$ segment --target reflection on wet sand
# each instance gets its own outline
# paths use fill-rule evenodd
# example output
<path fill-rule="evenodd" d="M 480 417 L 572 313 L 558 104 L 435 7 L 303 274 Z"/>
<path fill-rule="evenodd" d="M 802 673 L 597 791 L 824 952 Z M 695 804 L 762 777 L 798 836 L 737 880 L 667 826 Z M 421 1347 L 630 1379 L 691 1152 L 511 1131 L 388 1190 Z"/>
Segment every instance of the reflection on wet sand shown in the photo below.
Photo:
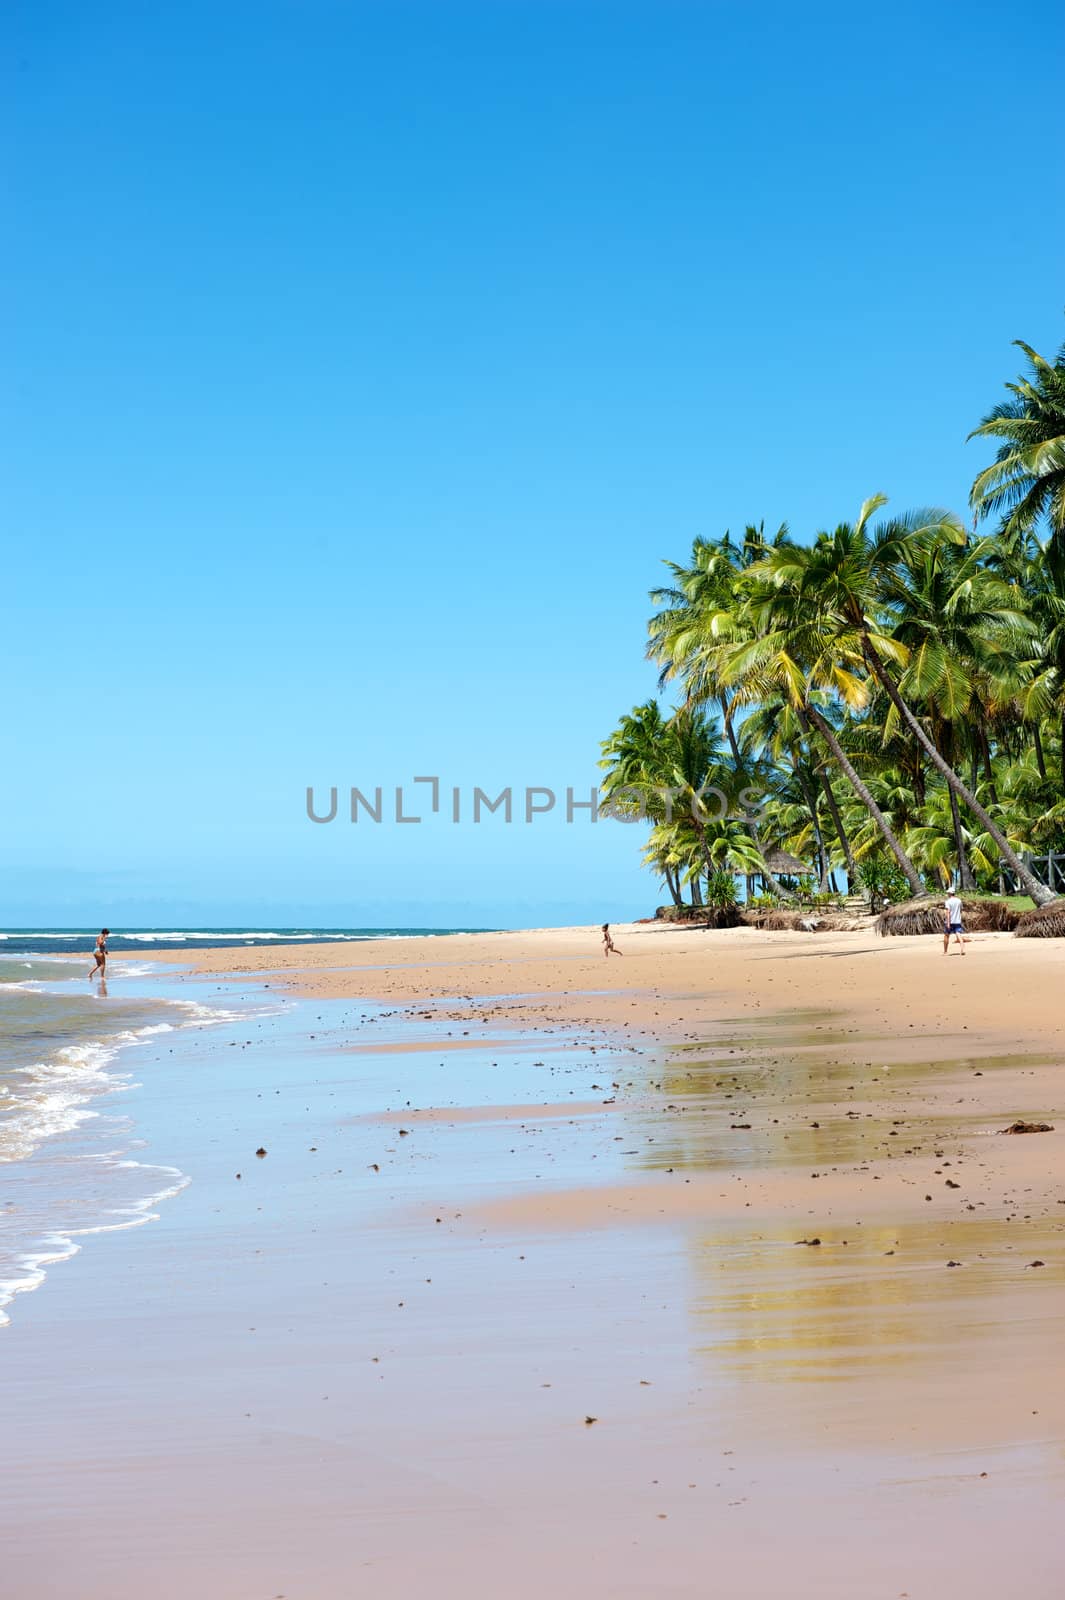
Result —
<path fill-rule="evenodd" d="M 1060 1248 L 1062 1226 L 1026 1231 L 1023 1246 L 1005 1220 L 983 1220 L 879 1225 L 836 1229 L 816 1245 L 799 1243 L 790 1232 L 707 1232 L 691 1239 L 692 1307 L 700 1355 L 743 1375 L 771 1381 L 845 1381 L 856 1374 L 965 1360 L 965 1346 L 982 1343 L 994 1334 L 1009 1300 L 1009 1333 L 1015 1362 L 1031 1311 L 1039 1321 L 1047 1314 L 1048 1277 L 1035 1283 L 1032 1250 L 1042 1248 L 1045 1256 Z M 1016 1298 L 1019 1292 L 1033 1296 L 1024 1306 Z"/>
<path fill-rule="evenodd" d="M 823 1029 L 807 1015 L 791 1035 L 785 1018 L 760 1018 L 752 1040 L 732 1033 L 619 1069 L 615 1141 L 625 1154 L 624 1168 L 590 1188 L 517 1193 L 482 1208 L 482 1215 L 503 1226 L 544 1230 L 616 1230 L 616 1249 L 631 1260 L 671 1231 L 688 1266 L 689 1347 L 718 1421 L 734 1407 L 780 1441 L 806 1429 L 825 1443 L 963 1445 L 1003 1436 L 1038 1452 L 1041 1470 L 1060 1470 L 1060 1448 L 1045 1444 L 1065 1427 L 1056 1354 L 1065 1296 L 1061 1249 L 1065 1230 L 1065 1180 L 1055 1135 L 1038 1142 L 999 1136 L 1015 1114 L 1053 1117 L 1053 1058 L 1045 1054 L 957 1052 L 936 1060 L 884 1060 L 879 1043 L 858 1030 Z"/>

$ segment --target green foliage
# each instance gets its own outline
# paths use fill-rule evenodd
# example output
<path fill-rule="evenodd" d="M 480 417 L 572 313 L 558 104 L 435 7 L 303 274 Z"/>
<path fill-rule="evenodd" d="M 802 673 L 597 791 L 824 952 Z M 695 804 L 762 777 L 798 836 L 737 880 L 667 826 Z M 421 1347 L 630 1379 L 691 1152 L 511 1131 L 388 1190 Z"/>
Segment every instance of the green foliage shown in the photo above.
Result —
<path fill-rule="evenodd" d="M 1033 531 L 1044 521 L 1055 544 L 1065 548 L 1065 344 L 1060 349 L 1053 364 L 1021 340 L 1016 343 L 1028 358 L 1029 374 L 1005 385 L 1011 398 L 994 407 L 970 437 L 984 437 L 1002 441 L 993 464 L 978 475 L 971 492 L 971 504 L 981 517 L 1001 514 L 1001 533 L 1007 540 Z"/>
<path fill-rule="evenodd" d="M 667 563 L 669 586 L 653 590 L 648 653 L 684 697 L 671 717 L 654 700 L 625 717 L 603 747 L 604 798 L 635 814 L 631 785 L 669 786 L 680 797 L 675 809 L 646 807 L 652 832 L 644 856 L 674 892 L 710 893 L 717 873 L 764 876 L 762 838 L 815 867 L 816 878 L 797 890 L 802 905 L 837 904 L 830 874 L 843 872 L 850 886 L 896 902 L 951 881 L 992 892 L 1005 875 L 1041 905 L 1050 894 L 1028 861 L 1065 844 L 1065 347 L 1051 363 L 1023 344 L 1030 370 L 974 432 L 1000 446 L 996 462 L 975 479 L 971 504 L 995 531 L 977 539 L 953 512 L 931 508 L 883 518 L 884 497 L 867 499 L 855 519 L 800 539 L 751 524 L 741 537 L 697 538 L 687 563 Z M 757 815 L 713 817 L 695 802 L 707 783 L 733 797 L 752 787 L 763 799 Z M 749 903 L 769 908 L 793 893 L 784 882 Z"/>
<path fill-rule="evenodd" d="M 735 905 L 737 900 L 735 877 L 730 871 L 718 870 L 708 877 L 704 891 L 704 898 L 707 905 L 721 909 L 727 908 Z"/>
<path fill-rule="evenodd" d="M 858 881 L 871 901 L 879 903 L 888 900 L 895 904 L 909 898 L 909 887 L 905 877 L 894 860 L 882 853 L 878 853 L 865 859 L 858 867 Z"/>

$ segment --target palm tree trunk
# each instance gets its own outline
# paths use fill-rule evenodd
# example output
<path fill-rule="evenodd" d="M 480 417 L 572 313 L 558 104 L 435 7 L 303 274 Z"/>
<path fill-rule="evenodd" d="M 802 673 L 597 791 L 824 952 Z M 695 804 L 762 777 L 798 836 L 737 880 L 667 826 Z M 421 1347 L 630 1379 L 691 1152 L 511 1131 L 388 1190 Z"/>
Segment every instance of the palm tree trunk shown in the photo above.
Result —
<path fill-rule="evenodd" d="M 798 762 L 793 762 L 793 769 L 811 818 L 815 841 L 819 870 L 819 893 L 825 893 L 827 889 L 828 869 L 828 858 L 818 816 L 816 792 L 809 783 L 806 775 L 801 769 Z"/>
<path fill-rule="evenodd" d="M 718 700 L 722 713 L 722 718 L 734 763 L 738 773 L 742 772 L 744 765 L 735 732 L 727 696 L 721 695 Z M 747 818 L 744 824 L 764 862 L 764 850 L 757 822 L 753 819 Z M 792 900 L 796 897 L 769 872 L 767 868 L 763 868 L 765 878 L 772 884 L 774 892 L 786 900 Z"/>
<path fill-rule="evenodd" d="M 1013 871 L 1026 892 L 1037 906 L 1045 905 L 1056 898 L 1054 892 L 1041 882 L 1022 861 L 991 817 L 949 764 L 941 756 L 899 691 L 894 679 L 866 637 L 864 643 L 868 664 L 908 727 L 916 735 L 928 757 L 944 779 L 991 836 L 1000 854 Z"/>
<path fill-rule="evenodd" d="M 948 793 L 957 863 L 957 884 L 960 892 L 975 890 L 976 885 L 966 851 L 960 810 L 955 792 L 948 787 Z M 954 765 L 956 749 L 956 729 L 954 724 L 933 718 L 933 731 L 936 747 L 942 759 L 950 765 Z M 971 740 L 971 747 L 975 751 L 975 742 Z"/>
<path fill-rule="evenodd" d="M 675 906 L 681 907 L 684 902 L 675 876 L 668 863 L 663 863 L 663 870 L 665 881 Z"/>
<path fill-rule="evenodd" d="M 698 839 L 708 881 L 716 870 L 716 864 L 713 859 L 707 840 L 705 825 L 695 813 L 694 803 L 691 808 L 691 820 Z M 703 902 L 698 873 L 694 873 L 692 879 L 693 904 L 702 906 Z"/>
<path fill-rule="evenodd" d="M 816 708 L 807 703 L 805 712 L 826 743 L 833 757 L 870 815 L 905 876 L 914 897 L 925 896 L 926 889 L 914 865 L 902 847 L 867 787 L 861 779 L 845 754 L 831 726 Z"/>
<path fill-rule="evenodd" d="M 818 771 L 827 806 L 845 858 L 848 880 L 848 890 L 852 893 L 857 882 L 857 869 L 850 843 L 829 777 L 822 767 L 818 765 Z M 801 727 L 809 734 L 810 724 L 805 712 L 800 708 L 798 713 Z"/>
<path fill-rule="evenodd" d="M 915 753 L 916 757 L 913 769 L 913 782 L 915 799 L 918 807 L 922 808 L 926 802 L 926 782 L 920 746 L 918 745 Z"/>
<path fill-rule="evenodd" d="M 1041 779 L 1046 783 L 1047 775 L 1044 752 L 1038 723 L 1033 723 L 1033 732 L 1034 748 L 1038 770 Z"/>
<path fill-rule="evenodd" d="M 998 797 L 995 783 L 989 743 L 987 738 L 986 729 L 982 720 L 978 720 L 977 731 L 986 781 L 988 785 L 988 791 L 993 804 L 998 804 Z"/>
<path fill-rule="evenodd" d="M 857 881 L 857 869 L 848 835 L 847 835 L 837 801 L 827 772 L 820 768 L 819 774 L 828 809 L 845 858 L 849 890 Z"/>
<path fill-rule="evenodd" d="M 965 849 L 964 839 L 957 797 L 952 789 L 948 789 L 958 863 L 959 885 L 962 890 L 971 890 L 975 888 L 975 883 Z"/>

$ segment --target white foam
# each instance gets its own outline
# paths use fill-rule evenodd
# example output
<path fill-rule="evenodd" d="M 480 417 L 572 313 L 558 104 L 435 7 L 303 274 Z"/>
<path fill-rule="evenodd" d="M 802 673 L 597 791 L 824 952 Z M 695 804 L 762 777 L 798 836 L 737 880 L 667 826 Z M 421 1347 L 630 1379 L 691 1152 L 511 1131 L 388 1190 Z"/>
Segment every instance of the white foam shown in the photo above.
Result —
<path fill-rule="evenodd" d="M 215 943 L 240 940 L 251 940 L 295 942 L 319 939 L 322 935 L 315 933 L 288 933 L 280 931 L 255 930 L 237 931 L 206 930 L 202 931 L 182 930 L 180 931 L 131 932 L 118 935 L 121 939 L 136 942 L 186 942 L 190 940 L 203 940 Z M 68 935 L 56 935 L 53 937 L 71 937 Z"/>
<path fill-rule="evenodd" d="M 13 1104 L 0 1127 L 0 1164 L 22 1159 L 34 1152 L 44 1139 L 70 1132 L 99 1113 L 88 1101 L 131 1087 L 128 1077 L 121 1077 L 106 1070 L 120 1049 L 158 1034 L 174 1031 L 173 1024 L 161 1023 L 121 1032 L 105 1040 L 61 1047 L 51 1058 L 13 1070 L 8 1083 L 16 1090 Z"/>
<path fill-rule="evenodd" d="M 36 1248 L 22 1252 L 14 1258 L 12 1265 L 18 1276 L 0 1278 L 0 1327 L 11 1321 L 4 1309 L 19 1294 L 33 1291 L 44 1282 L 47 1268 L 70 1258 L 81 1249 L 78 1239 L 98 1234 L 122 1231 L 158 1220 L 157 1206 L 182 1192 L 193 1180 L 175 1167 L 141 1163 L 110 1155 L 85 1158 L 103 1161 L 120 1170 L 136 1170 L 164 1175 L 171 1181 L 144 1197 L 118 1206 L 104 1208 L 102 1216 L 115 1219 L 76 1227 L 60 1226 L 44 1234 Z"/>
<path fill-rule="evenodd" d="M 101 1098 L 137 1087 L 130 1073 L 119 1072 L 114 1063 L 122 1050 L 179 1029 L 207 1027 L 244 1020 L 249 1012 L 185 999 L 169 999 L 166 1003 L 182 1018 L 176 1022 L 162 1021 L 119 1032 L 98 1040 L 58 1047 L 49 1058 L 12 1070 L 5 1083 L 10 1096 L 0 1131 L 0 1165 L 18 1162 L 35 1152 L 46 1139 L 69 1133 L 102 1114 L 98 1108 Z M 77 1152 L 76 1163 L 105 1161 L 116 1173 L 145 1170 L 165 1175 L 171 1181 L 142 1198 L 134 1198 L 117 1205 L 100 1204 L 101 1221 L 74 1225 L 43 1223 L 32 1247 L 10 1252 L 10 1268 L 0 1279 L 0 1326 L 10 1320 L 2 1308 L 18 1294 L 32 1291 L 43 1282 L 49 1267 L 74 1255 L 81 1247 L 78 1240 L 91 1234 L 118 1231 L 158 1219 L 154 1207 L 182 1191 L 191 1180 L 175 1167 L 148 1166 L 115 1152 L 103 1156 L 90 1152 Z M 276 1003 L 254 1009 L 255 1016 L 275 1015 L 285 1007 Z M 0 1209 L 0 1225 L 17 1217 L 21 1229 L 24 1221 L 21 1210 L 8 1216 Z M 72 1198 L 58 1197 L 58 1205 L 79 1203 Z M 125 1118 L 116 1118 L 115 1127 L 125 1127 Z"/>

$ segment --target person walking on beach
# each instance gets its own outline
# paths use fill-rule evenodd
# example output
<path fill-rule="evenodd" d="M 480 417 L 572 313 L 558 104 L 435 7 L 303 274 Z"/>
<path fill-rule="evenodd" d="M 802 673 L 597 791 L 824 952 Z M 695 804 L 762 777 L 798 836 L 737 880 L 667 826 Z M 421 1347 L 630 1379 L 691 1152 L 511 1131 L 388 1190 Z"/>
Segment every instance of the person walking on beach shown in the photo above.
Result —
<path fill-rule="evenodd" d="M 94 952 L 95 964 L 88 974 L 90 982 L 98 975 L 103 983 L 106 977 L 107 941 L 110 932 L 109 928 L 103 928 L 97 938 Z"/>
<path fill-rule="evenodd" d="M 604 949 L 604 955 L 607 959 L 612 953 L 619 956 L 622 954 L 616 947 L 613 942 L 609 929 L 609 924 L 602 924 L 602 933 Z"/>
<path fill-rule="evenodd" d="M 953 935 L 963 954 L 966 954 L 962 914 L 962 902 L 956 892 L 952 892 L 945 901 L 945 922 L 943 952 L 947 956 L 951 936 Z"/>

